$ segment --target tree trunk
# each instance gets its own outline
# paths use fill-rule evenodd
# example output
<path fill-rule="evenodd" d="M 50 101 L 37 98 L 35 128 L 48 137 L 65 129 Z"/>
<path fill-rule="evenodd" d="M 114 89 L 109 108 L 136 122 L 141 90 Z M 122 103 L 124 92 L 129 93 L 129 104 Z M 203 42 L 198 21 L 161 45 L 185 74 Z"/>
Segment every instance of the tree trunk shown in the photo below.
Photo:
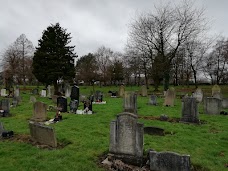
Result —
<path fill-rule="evenodd" d="M 169 71 L 171 70 L 166 70 L 164 73 L 164 91 L 167 91 L 169 87 L 170 74 Z"/>
<path fill-rule="evenodd" d="M 58 88 L 57 81 L 56 81 L 52 84 L 54 84 L 54 94 L 57 95 L 58 93 Z"/>

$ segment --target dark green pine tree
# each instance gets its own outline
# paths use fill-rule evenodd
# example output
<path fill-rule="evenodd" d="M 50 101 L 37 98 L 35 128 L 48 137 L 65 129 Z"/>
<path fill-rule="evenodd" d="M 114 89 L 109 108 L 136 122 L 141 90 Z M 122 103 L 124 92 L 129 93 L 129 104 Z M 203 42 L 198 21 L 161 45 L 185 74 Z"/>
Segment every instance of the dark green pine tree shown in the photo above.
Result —
<path fill-rule="evenodd" d="M 34 54 L 33 61 L 33 73 L 39 82 L 43 83 L 47 85 L 49 84 L 53 84 L 55 88 L 55 94 L 57 91 L 57 81 L 61 79 L 71 81 L 75 76 L 74 59 L 77 55 L 73 52 L 75 46 L 68 46 L 68 45 L 71 41 L 70 33 L 66 33 L 66 29 L 61 28 L 58 22 L 54 25 L 52 25 L 48 27 L 43 32 L 42 38 L 38 41 L 38 47 L 36 47 L 36 50 Z"/>

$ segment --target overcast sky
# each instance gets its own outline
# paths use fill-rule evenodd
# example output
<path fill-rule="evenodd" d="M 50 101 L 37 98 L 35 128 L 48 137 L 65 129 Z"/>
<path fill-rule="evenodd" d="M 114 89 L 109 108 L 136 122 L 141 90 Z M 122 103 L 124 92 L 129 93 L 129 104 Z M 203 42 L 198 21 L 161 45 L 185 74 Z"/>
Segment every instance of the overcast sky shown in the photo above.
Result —
<path fill-rule="evenodd" d="M 86 55 L 90 52 L 95 52 L 99 47 L 103 45 L 110 48 L 114 51 L 123 52 L 127 40 L 128 26 L 137 13 L 147 11 L 152 11 L 156 3 L 157 7 L 161 0 L 0 0 L 0 54 L 22 34 L 25 34 L 28 39 L 32 41 L 33 45 L 36 47 L 43 31 L 50 25 L 59 22 L 62 27 L 67 29 L 67 32 L 70 32 L 72 37 L 72 42 L 71 44 L 76 46 L 75 51 L 78 56 Z M 228 38 L 228 0 L 196 0 L 195 5 L 198 7 L 205 7 L 206 11 L 205 14 L 211 22 L 211 33 L 222 35 Z M 171 0 L 172 3 L 178 3 L 180 0 Z M 163 3 L 167 3 L 168 1 L 163 0 Z"/>

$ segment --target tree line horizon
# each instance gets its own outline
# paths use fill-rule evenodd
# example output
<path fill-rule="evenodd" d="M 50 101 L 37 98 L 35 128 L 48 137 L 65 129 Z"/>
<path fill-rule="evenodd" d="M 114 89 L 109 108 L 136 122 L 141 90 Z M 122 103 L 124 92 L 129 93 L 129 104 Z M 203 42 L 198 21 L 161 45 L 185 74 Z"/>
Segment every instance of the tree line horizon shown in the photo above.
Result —
<path fill-rule="evenodd" d="M 220 37 L 214 38 L 207 36 L 208 26 L 208 20 L 205 18 L 203 9 L 195 8 L 193 4 L 184 0 L 181 4 L 175 6 L 165 5 L 157 7 L 154 12 L 145 12 L 138 14 L 136 18 L 131 21 L 128 33 L 128 38 L 124 53 L 116 52 L 109 48 L 104 46 L 99 47 L 96 52 L 81 56 L 77 61 L 76 66 L 74 64 L 74 60 L 78 57 L 74 51 L 75 46 L 69 46 L 72 38 L 65 28 L 62 28 L 59 23 L 52 24 L 43 31 L 42 36 L 38 41 L 38 46 L 34 48 L 31 41 L 28 40 L 24 34 L 20 35 L 13 44 L 8 47 L 3 54 L 2 66 L 3 70 L 1 75 L 5 87 L 10 87 L 15 84 L 32 85 L 40 83 L 47 85 L 54 85 L 56 92 L 59 80 L 69 83 L 74 83 L 78 84 L 81 81 L 88 85 L 93 85 L 97 80 L 103 85 L 118 85 L 122 84 L 133 85 L 148 85 L 153 84 L 156 91 L 160 85 L 163 85 L 164 90 L 168 90 L 170 82 L 174 85 L 189 85 L 191 82 L 196 87 L 202 82 L 201 77 L 213 84 L 228 84 L 228 39 L 224 37 Z"/>

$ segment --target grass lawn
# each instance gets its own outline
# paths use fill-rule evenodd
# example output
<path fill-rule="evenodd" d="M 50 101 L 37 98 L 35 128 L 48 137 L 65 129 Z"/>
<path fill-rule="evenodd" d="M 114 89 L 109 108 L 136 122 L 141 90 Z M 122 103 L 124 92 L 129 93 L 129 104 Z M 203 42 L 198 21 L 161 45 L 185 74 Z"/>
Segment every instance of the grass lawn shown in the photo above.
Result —
<path fill-rule="evenodd" d="M 58 142 L 65 144 L 69 144 L 64 147 L 55 150 L 41 149 L 28 143 L 8 140 L 0 141 L 0 171 L 22 171 L 26 170 L 30 171 L 56 171 L 60 170 L 89 171 L 100 171 L 105 170 L 97 165 L 100 155 L 108 153 L 109 145 L 110 122 L 116 119 L 116 115 L 122 112 L 122 108 L 123 98 L 111 98 L 108 94 L 108 90 L 118 90 L 118 87 L 95 87 L 95 90 L 101 90 L 104 94 L 104 101 L 107 101 L 107 104 L 101 105 L 93 105 L 93 111 L 96 113 L 92 115 L 78 115 L 67 113 L 62 113 L 63 117 L 63 121 L 51 125 L 55 129 Z M 189 154 L 191 157 L 191 162 L 196 170 L 207 171 L 227 171 L 228 159 L 228 116 L 216 115 L 205 115 L 203 109 L 203 103 L 199 107 L 200 119 L 204 123 L 200 125 L 186 124 L 175 122 L 168 122 L 156 120 L 151 120 L 140 118 L 146 116 L 158 116 L 165 114 L 172 118 L 181 118 L 181 100 L 177 97 L 174 107 L 167 107 L 163 106 L 164 99 L 158 97 L 158 106 L 153 106 L 147 105 L 149 98 L 138 96 L 138 112 L 140 117 L 139 122 L 144 123 L 144 126 L 155 126 L 164 128 L 166 132 L 171 132 L 163 136 L 158 136 L 144 135 L 144 148 L 145 152 L 149 149 L 153 149 L 157 151 L 171 151 L 182 154 Z M 31 117 L 33 113 L 33 104 L 29 102 L 30 96 L 30 91 L 25 91 L 21 90 L 22 102 L 18 107 L 9 109 L 13 117 L 0 118 L 0 122 L 2 122 L 6 130 L 13 130 L 16 135 L 29 135 L 28 121 Z M 80 86 L 80 94 L 88 95 L 92 91 L 93 87 Z M 52 101 L 47 98 L 36 96 L 37 101 L 41 101 L 49 105 L 54 105 Z M 190 91 L 195 88 L 177 87 L 177 94 L 183 91 Z M 203 92 L 211 93 L 212 86 L 201 86 Z M 228 97 L 228 86 L 221 86 L 224 97 Z M 129 91 L 135 91 L 140 90 L 140 87 L 125 87 Z M 53 118 L 56 112 L 48 112 L 48 117 Z M 79 109 L 84 108 L 81 102 Z M 151 93 L 153 89 L 151 86 L 149 90 Z"/>

